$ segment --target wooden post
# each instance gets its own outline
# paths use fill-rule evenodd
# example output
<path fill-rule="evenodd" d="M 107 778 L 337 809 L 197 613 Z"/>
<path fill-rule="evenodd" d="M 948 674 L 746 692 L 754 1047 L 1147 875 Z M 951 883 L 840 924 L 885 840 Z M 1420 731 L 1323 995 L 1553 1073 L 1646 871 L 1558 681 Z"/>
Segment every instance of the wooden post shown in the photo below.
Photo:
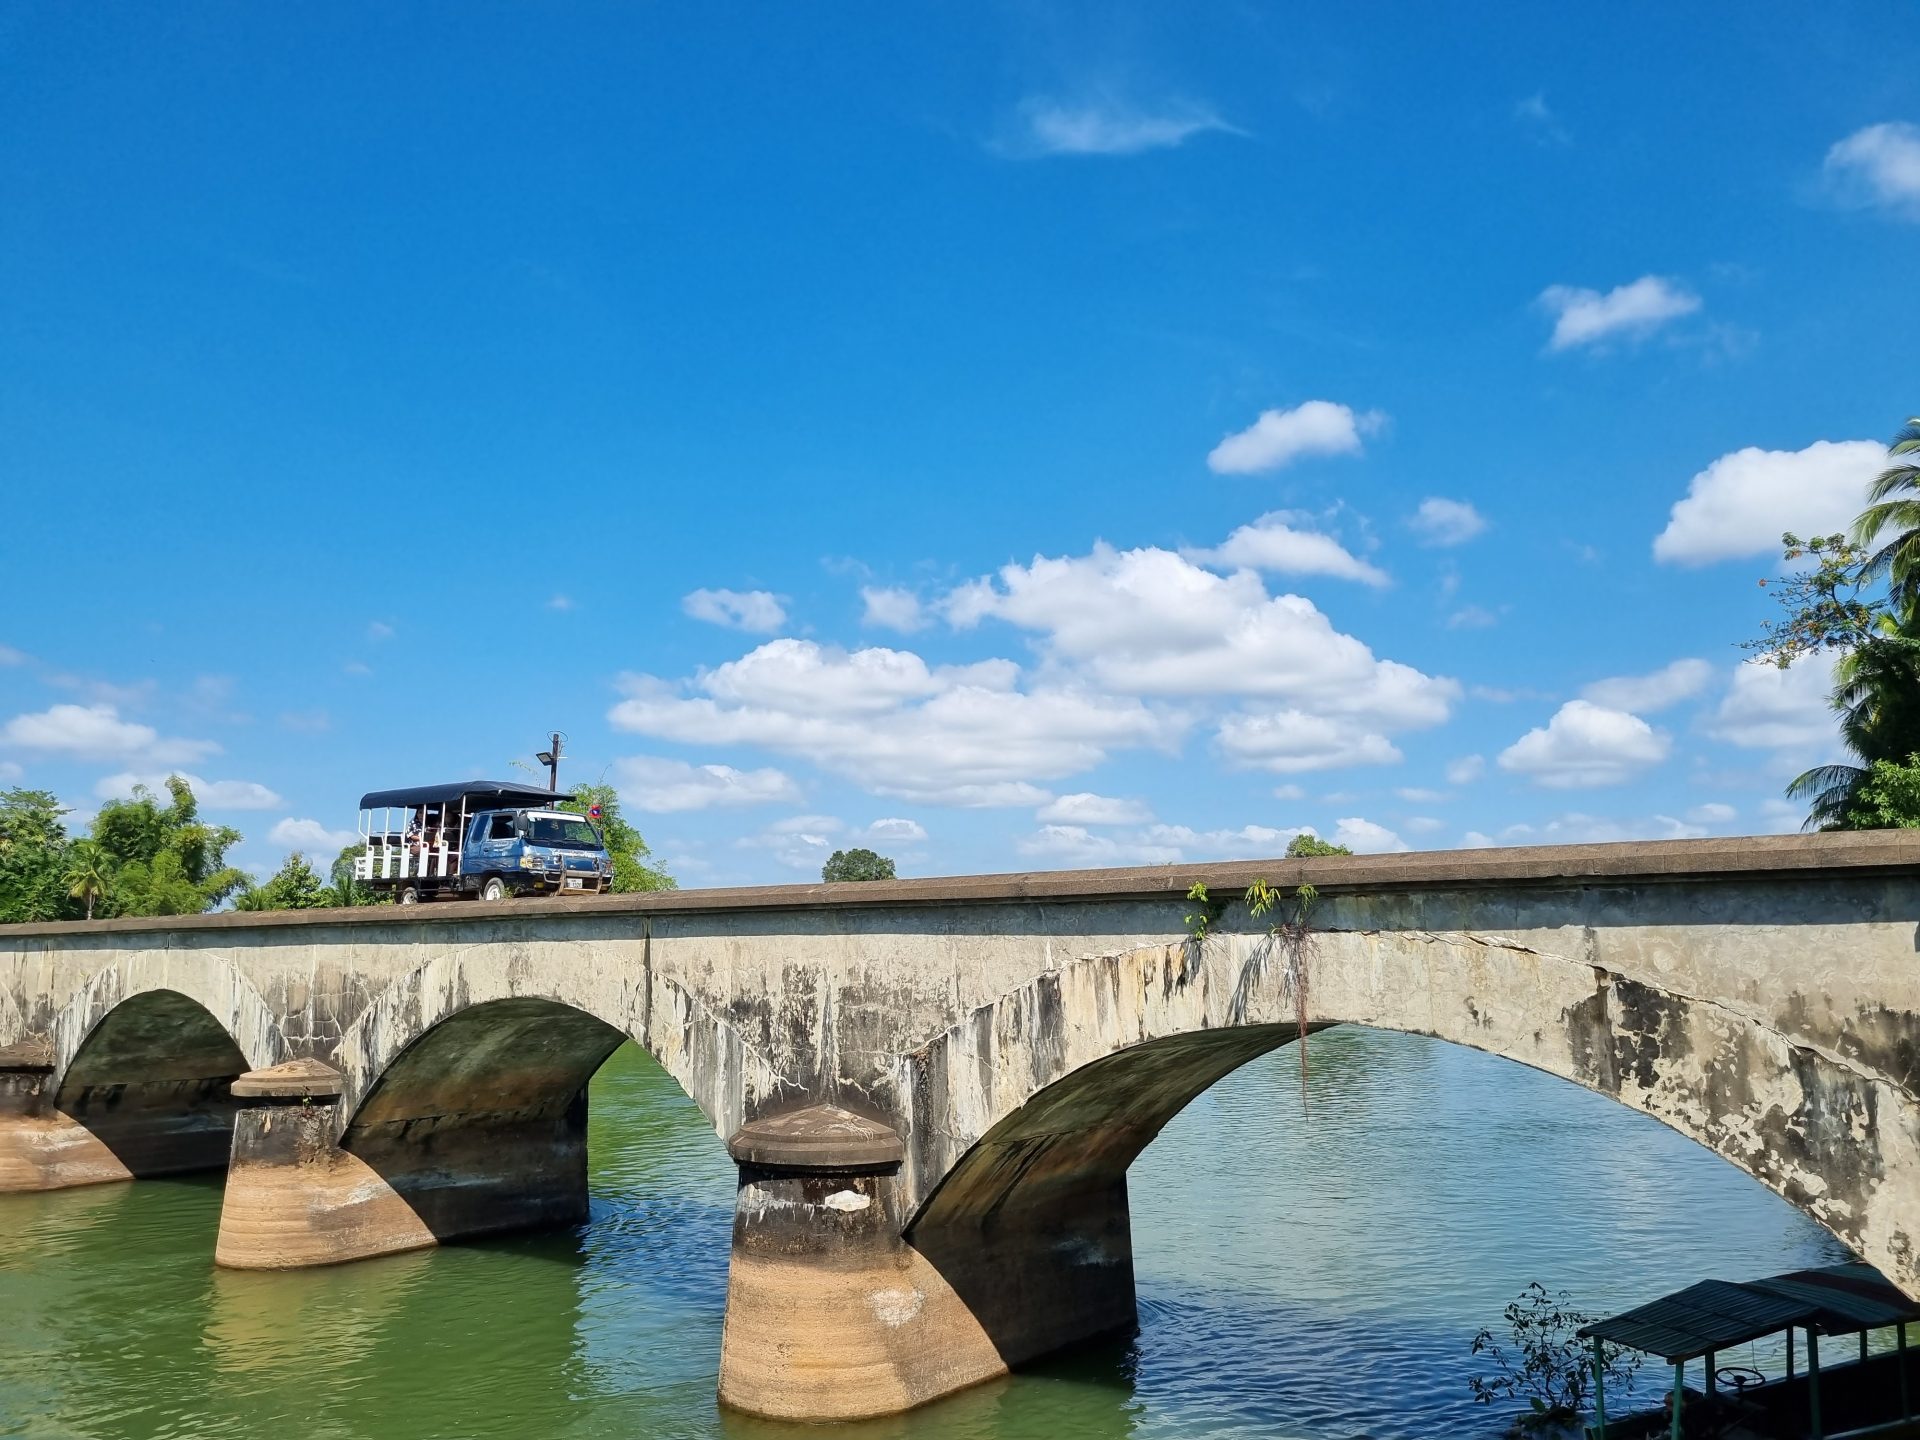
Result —
<path fill-rule="evenodd" d="M 1683 1440 L 1683 1417 L 1685 1360 L 1674 1362 L 1674 1377 L 1671 1401 L 1672 1413 L 1670 1431 L 1671 1440 Z"/>
<path fill-rule="evenodd" d="M 1911 1413 L 1907 1356 L 1907 1343 L 1906 1322 L 1902 1321 L 1897 1327 L 1896 1344 L 1902 1419 L 1911 1419 Z"/>
<path fill-rule="evenodd" d="M 1604 1374 L 1605 1369 L 1604 1342 L 1599 1336 L 1595 1336 L 1593 1342 L 1593 1358 L 1592 1363 L 1595 1399 L 1596 1440 L 1607 1440 L 1607 1425 L 1605 1403 Z M 1904 1373 L 1903 1369 L 1903 1389 L 1904 1393 Z"/>
<path fill-rule="evenodd" d="M 1819 1387 L 1819 1359 L 1816 1329 L 1809 1325 L 1807 1337 L 1807 1361 L 1809 1385 L 1809 1398 L 1810 1440 L 1823 1440 Z"/>

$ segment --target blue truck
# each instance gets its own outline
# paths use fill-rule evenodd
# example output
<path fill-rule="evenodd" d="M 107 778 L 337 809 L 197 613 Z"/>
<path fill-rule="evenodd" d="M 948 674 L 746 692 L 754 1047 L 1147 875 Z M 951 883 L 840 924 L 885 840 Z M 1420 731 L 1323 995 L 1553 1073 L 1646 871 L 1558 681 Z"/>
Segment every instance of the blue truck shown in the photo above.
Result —
<path fill-rule="evenodd" d="M 558 809 L 574 795 L 514 783 L 477 780 L 368 793 L 361 798 L 359 831 L 364 847 L 355 861 L 355 878 L 372 888 L 391 892 L 399 904 L 458 897 L 500 900 L 519 895 L 600 893 L 611 888 L 613 863 L 594 818 Z"/>

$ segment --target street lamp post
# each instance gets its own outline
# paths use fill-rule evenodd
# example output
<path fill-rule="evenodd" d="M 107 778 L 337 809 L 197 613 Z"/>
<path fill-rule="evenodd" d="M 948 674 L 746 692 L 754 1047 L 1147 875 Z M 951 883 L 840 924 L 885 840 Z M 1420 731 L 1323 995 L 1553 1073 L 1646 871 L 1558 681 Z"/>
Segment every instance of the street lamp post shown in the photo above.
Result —
<path fill-rule="evenodd" d="M 564 736 L 559 732 L 551 732 L 550 737 L 551 749 L 536 754 L 536 760 L 549 768 L 549 790 L 558 793 L 557 777 L 558 765 L 563 753 Z"/>

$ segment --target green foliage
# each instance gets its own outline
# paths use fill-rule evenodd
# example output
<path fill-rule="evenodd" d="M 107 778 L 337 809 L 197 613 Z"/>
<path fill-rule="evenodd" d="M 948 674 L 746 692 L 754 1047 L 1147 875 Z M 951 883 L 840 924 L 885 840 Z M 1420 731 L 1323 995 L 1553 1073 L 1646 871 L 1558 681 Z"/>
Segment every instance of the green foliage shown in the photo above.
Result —
<path fill-rule="evenodd" d="M 1527 1408 L 1515 1417 L 1512 1430 L 1521 1434 L 1563 1426 L 1583 1416 L 1592 1381 L 1591 1346 L 1577 1336 L 1578 1329 L 1597 1318 L 1571 1308 L 1567 1292 L 1551 1293 L 1534 1281 L 1504 1308 L 1507 1336 L 1502 1340 L 1490 1329 L 1482 1329 L 1472 1341 L 1471 1354 L 1486 1356 L 1493 1368 L 1491 1376 L 1474 1375 L 1468 1380 L 1476 1403 L 1525 1402 Z M 1641 1360 L 1638 1354 L 1610 1344 L 1602 1344 L 1601 1355 L 1608 1390 L 1618 1394 L 1629 1393 Z"/>
<path fill-rule="evenodd" d="M 70 845 L 63 821 L 65 811 L 51 792 L 14 788 L 0 794 L 0 924 L 73 918 L 81 912 L 70 892 Z"/>
<path fill-rule="evenodd" d="M 263 884 L 247 888 L 235 901 L 236 910 L 257 911 L 324 908 L 337 904 L 335 893 L 321 879 L 303 853 L 295 851 L 288 856 L 279 870 Z"/>
<path fill-rule="evenodd" d="M 247 887 L 244 873 L 225 864 L 226 852 L 242 838 L 237 830 L 200 823 L 190 786 L 177 775 L 167 781 L 170 803 L 163 806 L 145 786 L 137 786 L 130 800 L 108 802 L 95 817 L 91 836 L 113 868 L 112 882 L 103 899 L 103 913 L 126 915 L 200 914 Z"/>
<path fill-rule="evenodd" d="M 1345 856 L 1353 853 L 1349 847 L 1323 840 L 1311 832 L 1304 832 L 1292 838 L 1285 852 L 1286 858 L 1310 858 L 1330 856 Z"/>
<path fill-rule="evenodd" d="M 649 864 L 650 850 L 638 831 L 622 817 L 617 791 L 610 785 L 585 785 L 577 787 L 575 798 L 558 806 L 562 810 L 583 815 L 596 803 L 602 808 L 602 818 L 596 823 L 605 841 L 613 863 L 612 892 L 621 893 L 677 889 L 677 882 L 664 870 Z"/>
<path fill-rule="evenodd" d="M 354 907 L 388 903 L 388 897 L 355 878 L 355 862 L 366 848 L 359 842 L 353 842 L 342 848 L 333 861 L 329 870 L 331 904 L 343 907 Z"/>
<path fill-rule="evenodd" d="M 1894 612 L 1905 620 L 1920 614 L 1920 462 L 1911 457 L 1920 456 L 1920 417 L 1909 418 L 1890 446 L 1889 457 L 1897 462 L 1881 473 L 1868 491 L 1868 506 L 1855 521 L 1851 538 L 1858 547 L 1873 547 L 1864 564 L 1863 573 L 1868 579 L 1886 579 Z"/>
<path fill-rule="evenodd" d="M 1805 657 L 1831 651 L 1838 655 L 1831 701 L 1850 760 L 1813 767 L 1790 782 L 1786 794 L 1809 805 L 1805 828 L 1831 830 L 1898 826 L 1911 811 L 1899 774 L 1920 750 L 1920 461 L 1920 419 L 1910 419 L 1888 450 L 1895 463 L 1869 489 L 1869 503 L 1848 533 L 1802 539 L 1791 533 L 1782 536 L 1785 560 L 1812 563 L 1776 582 L 1786 619 L 1765 626 L 1762 638 L 1747 645 L 1783 669 Z"/>
<path fill-rule="evenodd" d="M 113 865 L 103 848 L 96 841 L 84 840 L 71 844 L 68 853 L 68 896 L 84 906 L 84 919 L 93 920 L 96 906 L 108 892 L 112 883 Z"/>
<path fill-rule="evenodd" d="M 829 883 L 886 880 L 896 879 L 894 861 L 866 848 L 856 848 L 845 850 L 835 850 L 822 868 L 822 880 Z"/>
<path fill-rule="evenodd" d="M 1872 594 L 1873 578 L 1868 572 L 1869 552 L 1840 534 L 1802 539 L 1789 531 L 1782 536 L 1783 560 L 1789 563 L 1812 559 L 1813 568 L 1794 571 L 1772 582 L 1761 580 L 1786 612 L 1785 620 L 1764 623 L 1762 637 L 1742 644 L 1781 668 L 1789 668 L 1795 660 L 1825 652 L 1851 650 L 1880 634 L 1891 612 L 1888 597 Z"/>
<path fill-rule="evenodd" d="M 1884 759 L 1874 761 L 1863 773 L 1859 784 L 1851 790 L 1846 829 L 1920 828 L 1920 752 L 1901 762 Z"/>
<path fill-rule="evenodd" d="M 1227 903 L 1226 899 L 1215 899 L 1209 895 L 1207 886 L 1202 882 L 1195 881 L 1189 888 L 1186 898 L 1197 905 L 1198 909 L 1185 915 L 1184 919 L 1189 929 L 1190 938 L 1196 943 L 1203 944 L 1209 937 L 1224 911 Z"/>

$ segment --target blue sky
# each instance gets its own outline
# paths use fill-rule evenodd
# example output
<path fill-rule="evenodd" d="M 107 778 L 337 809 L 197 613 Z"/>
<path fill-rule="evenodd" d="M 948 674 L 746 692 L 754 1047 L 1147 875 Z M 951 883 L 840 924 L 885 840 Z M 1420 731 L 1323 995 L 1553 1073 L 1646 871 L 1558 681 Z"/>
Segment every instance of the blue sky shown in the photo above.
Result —
<path fill-rule="evenodd" d="M 68 7 L 20 4 L 0 24 L 0 479 L 9 601 L 0 612 L 0 782 L 50 787 L 84 815 L 136 778 L 191 773 L 259 868 L 349 831 L 363 789 L 503 772 L 557 726 L 571 738 L 570 779 L 610 778 L 683 884 L 797 879 L 838 845 L 870 843 L 922 874 L 1273 854 L 1302 826 L 1372 849 L 1792 829 L 1782 781 L 1833 750 L 1818 671 L 1742 668 L 1779 530 L 1840 527 L 1916 397 L 1904 340 L 1920 317 L 1920 29 L 1910 8 L 1019 6 Z"/>

